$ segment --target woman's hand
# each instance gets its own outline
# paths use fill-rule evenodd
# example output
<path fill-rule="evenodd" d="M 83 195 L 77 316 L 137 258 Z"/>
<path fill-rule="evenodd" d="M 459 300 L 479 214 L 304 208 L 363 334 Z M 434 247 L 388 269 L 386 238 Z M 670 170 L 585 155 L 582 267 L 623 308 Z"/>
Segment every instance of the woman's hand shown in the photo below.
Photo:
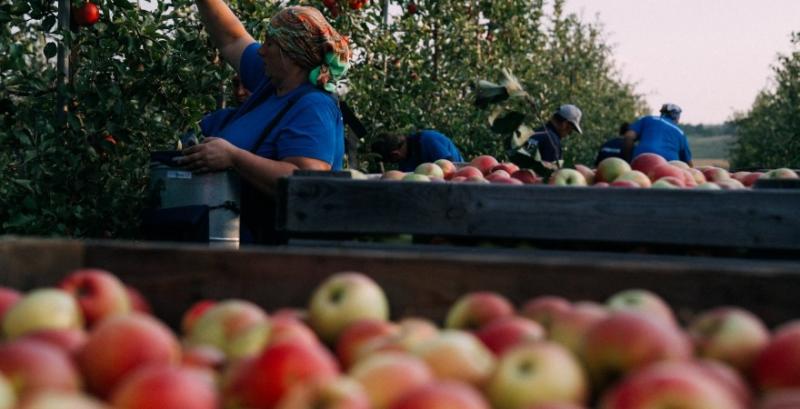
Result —
<path fill-rule="evenodd" d="M 204 173 L 224 170 L 233 167 L 235 155 L 239 149 L 226 140 L 215 137 L 207 137 L 200 144 L 187 148 L 182 151 L 183 156 L 175 159 L 178 164 L 187 169 L 195 173 Z"/>

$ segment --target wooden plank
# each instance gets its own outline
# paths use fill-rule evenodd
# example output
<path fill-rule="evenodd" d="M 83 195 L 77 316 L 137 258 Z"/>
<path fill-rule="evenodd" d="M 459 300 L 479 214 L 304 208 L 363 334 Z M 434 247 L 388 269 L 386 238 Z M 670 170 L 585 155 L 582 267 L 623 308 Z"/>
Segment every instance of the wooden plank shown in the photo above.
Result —
<path fill-rule="evenodd" d="M 786 288 L 800 288 L 800 262 L 570 252 L 469 249 L 469 253 L 433 249 L 417 250 L 400 250 L 282 247 L 233 250 L 215 249 L 194 245 L 168 245 L 109 242 L 88 242 L 85 265 L 108 269 L 142 291 L 153 305 L 157 315 L 176 328 L 181 316 L 194 301 L 206 298 L 220 299 L 236 297 L 253 301 L 270 311 L 284 307 L 305 307 L 314 288 L 326 277 L 338 271 L 360 271 L 374 278 L 387 293 L 394 318 L 415 315 L 442 321 L 450 305 L 463 293 L 480 290 L 498 291 L 519 305 L 531 297 L 546 294 L 560 295 L 573 300 L 592 300 L 601 302 L 615 292 L 630 288 L 647 288 L 663 296 L 685 320 L 694 312 L 720 305 L 737 305 L 751 310 L 772 326 L 800 316 L 800 298 Z"/>
<path fill-rule="evenodd" d="M 55 286 L 66 273 L 83 266 L 84 246 L 82 242 L 71 240 L 48 240 L 10 236 L 1 236 L 0 241 L 0 285 L 16 288 L 28 289 L 46 286 Z"/>
<path fill-rule="evenodd" d="M 398 233 L 471 237 L 489 237 L 563 241 L 660 244 L 668 245 L 785 250 L 800 250 L 800 190 L 752 190 L 720 191 L 559 187 L 547 186 L 508 186 L 475 184 L 356 181 L 303 177 L 291 177 L 283 181 L 278 224 L 292 235 L 339 233 L 365 234 Z"/>

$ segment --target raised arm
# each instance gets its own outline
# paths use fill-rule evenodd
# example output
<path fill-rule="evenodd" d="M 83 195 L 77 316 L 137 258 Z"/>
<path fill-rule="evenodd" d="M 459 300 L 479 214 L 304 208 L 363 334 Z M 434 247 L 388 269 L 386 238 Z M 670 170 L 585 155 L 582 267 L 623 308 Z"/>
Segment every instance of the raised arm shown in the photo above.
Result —
<path fill-rule="evenodd" d="M 211 39 L 220 52 L 224 60 L 229 64 L 238 72 L 241 57 L 246 47 L 255 41 L 251 35 L 246 31 L 245 27 L 223 0 L 195 0 L 199 10 L 201 19 Z"/>

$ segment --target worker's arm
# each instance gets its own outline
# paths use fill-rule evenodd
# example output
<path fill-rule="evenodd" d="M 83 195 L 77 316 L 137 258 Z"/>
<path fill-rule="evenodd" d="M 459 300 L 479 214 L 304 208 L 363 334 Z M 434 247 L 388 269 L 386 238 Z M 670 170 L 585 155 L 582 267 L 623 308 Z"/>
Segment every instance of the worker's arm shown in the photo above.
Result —
<path fill-rule="evenodd" d="M 631 158 L 634 146 L 635 141 L 637 136 L 636 132 L 632 130 L 628 130 L 623 136 L 624 140 L 623 143 L 622 154 L 622 158 L 629 162 L 633 159 Z"/>
<path fill-rule="evenodd" d="M 245 27 L 223 0 L 197 0 L 196 3 L 200 13 L 200 17 L 214 45 L 218 48 L 223 59 L 229 64 L 238 72 L 242 54 L 247 47 L 255 41 L 251 35 L 246 31 Z"/>

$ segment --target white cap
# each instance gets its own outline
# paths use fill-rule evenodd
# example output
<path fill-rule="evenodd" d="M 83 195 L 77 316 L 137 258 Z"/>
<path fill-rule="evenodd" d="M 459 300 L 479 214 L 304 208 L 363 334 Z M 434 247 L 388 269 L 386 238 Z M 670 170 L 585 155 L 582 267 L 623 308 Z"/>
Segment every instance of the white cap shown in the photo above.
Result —
<path fill-rule="evenodd" d="M 565 104 L 560 107 L 556 114 L 573 125 L 576 131 L 580 134 L 582 134 L 582 130 L 580 126 L 580 122 L 582 115 L 582 113 L 580 109 L 574 105 L 569 104 Z"/>

